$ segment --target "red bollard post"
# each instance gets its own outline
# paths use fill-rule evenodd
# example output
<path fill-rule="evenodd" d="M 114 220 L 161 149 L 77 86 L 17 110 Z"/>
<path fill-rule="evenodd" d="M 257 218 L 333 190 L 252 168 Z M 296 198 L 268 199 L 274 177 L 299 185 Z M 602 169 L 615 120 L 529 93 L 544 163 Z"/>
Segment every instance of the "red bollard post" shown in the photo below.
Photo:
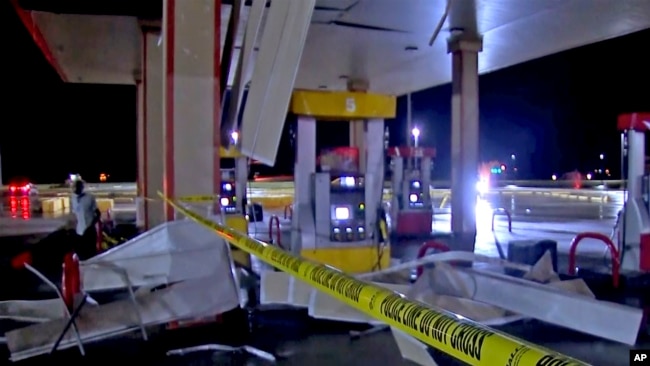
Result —
<path fill-rule="evenodd" d="M 284 219 L 292 219 L 293 213 L 293 209 L 292 205 L 286 205 L 284 208 Z"/>
<path fill-rule="evenodd" d="M 99 220 L 96 225 L 96 254 L 98 254 L 102 252 L 103 237 L 102 232 L 103 234 L 103 225 L 101 221 L 102 220 Z"/>
<path fill-rule="evenodd" d="M 71 252 L 64 255 L 62 279 L 62 293 L 64 302 L 71 312 L 74 307 L 74 302 L 75 296 L 81 292 L 81 277 L 79 264 L 79 260 L 76 254 Z"/>
<path fill-rule="evenodd" d="M 423 243 L 419 250 L 418 249 L 417 259 L 423 258 L 426 254 L 428 250 L 436 250 L 442 252 L 447 252 L 451 249 L 446 245 L 442 243 L 437 242 L 433 240 L 430 240 Z M 417 279 L 421 276 L 423 272 L 423 266 L 421 265 L 417 267 Z"/>
<path fill-rule="evenodd" d="M 512 232 L 512 218 L 511 213 L 507 210 L 503 208 L 498 208 L 493 211 L 492 217 L 491 228 L 494 233 L 495 229 L 495 217 L 500 214 L 506 215 L 508 220 L 508 228 L 509 232 Z"/>
<path fill-rule="evenodd" d="M 15 256 L 11 259 L 11 267 L 16 270 L 23 269 L 27 263 L 28 264 L 31 265 L 33 261 L 33 258 L 31 253 L 26 251 L 19 254 Z"/>
<path fill-rule="evenodd" d="M 568 272 L 571 276 L 576 274 L 576 255 L 578 244 L 584 239 L 594 239 L 603 242 L 609 249 L 612 260 L 612 280 L 614 288 L 618 288 L 620 279 L 620 258 L 618 250 L 610 238 L 603 234 L 592 232 L 585 232 L 579 234 L 572 240 L 570 248 L 569 257 Z"/>
<path fill-rule="evenodd" d="M 273 237 L 274 229 L 273 231 L 274 227 L 275 229 L 276 238 L 275 243 L 279 248 L 284 249 L 281 243 L 281 237 L 280 224 L 278 216 L 274 215 L 270 217 L 269 222 L 269 229 L 268 227 L 269 235 L 269 241 L 270 243 L 274 243 Z"/>

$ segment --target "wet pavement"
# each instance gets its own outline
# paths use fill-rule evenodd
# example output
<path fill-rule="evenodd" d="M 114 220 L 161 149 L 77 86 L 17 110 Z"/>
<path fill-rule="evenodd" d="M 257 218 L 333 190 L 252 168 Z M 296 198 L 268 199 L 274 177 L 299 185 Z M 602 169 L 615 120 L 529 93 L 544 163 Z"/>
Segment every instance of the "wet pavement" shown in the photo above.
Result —
<path fill-rule="evenodd" d="M 516 192 L 502 192 L 488 195 L 477 203 L 477 253 L 498 257 L 497 242 L 506 247 L 509 241 L 551 239 L 557 241 L 560 254 L 566 253 L 570 242 L 576 234 L 586 231 L 598 232 L 610 236 L 618 211 L 622 208 L 623 196 L 621 192 L 607 192 L 608 200 L 588 198 L 603 195 L 599 190 L 572 197 Z M 412 363 L 402 360 L 390 332 L 381 332 L 352 342 L 349 336 L 347 326 L 333 326 L 308 319 L 304 314 L 277 317 L 269 315 L 266 325 L 258 325 L 246 343 L 256 346 L 266 351 L 280 355 L 277 365 L 334 365 L 341 366 L 412 365 Z M 95 364 L 99 362 L 137 362 L 142 365 L 269 365 L 269 362 L 242 354 L 227 354 L 208 351 L 182 356 L 164 356 L 167 350 L 209 342 L 228 343 L 244 327 L 241 322 L 227 323 L 186 331 L 164 332 L 145 344 L 134 337 L 87 346 L 88 357 L 79 358 L 77 349 L 66 350 L 53 357 L 44 357 L 19 363 L 27 365 L 42 365 L 60 362 L 80 364 Z M 506 332 L 596 365 L 609 366 L 627 365 L 629 347 L 601 340 L 556 327 L 529 320 L 502 327 Z M 581 256 L 579 263 L 603 263 L 607 260 L 602 243 L 585 241 L 580 250 Z M 449 232 L 449 210 L 446 204 L 436 210 L 434 229 L 442 233 Z M 502 207 L 511 213 L 513 230 L 508 233 L 506 216 L 495 216 L 495 232 L 491 228 L 493 210 Z M 407 259 L 415 257 L 417 246 L 402 248 L 401 256 Z M 650 336 L 644 333 L 640 338 L 638 347 L 650 348 Z M 441 357 L 436 357 L 440 365 L 456 365 L 461 363 Z M 272 214 L 282 217 L 282 212 L 266 212 L 267 217 Z M 439 197 L 435 203 L 439 208 L 443 198 Z M 0 220 L 9 220 L 5 212 L 4 218 Z M 394 253 L 400 249 L 392 248 Z"/>
<path fill-rule="evenodd" d="M 585 232 L 595 232 L 610 236 L 616 223 L 617 215 L 623 205 L 623 193 L 619 191 L 604 192 L 600 191 L 589 191 L 570 197 L 564 197 L 513 191 L 503 191 L 489 194 L 477 201 L 476 210 L 477 226 L 476 253 L 495 257 L 499 257 L 499 245 L 505 254 L 510 241 L 526 241 L 555 240 L 558 244 L 558 252 L 560 256 L 567 254 L 572 240 L 577 234 Z M 601 260 L 605 257 L 605 247 L 602 242 L 586 238 L 580 245 L 579 255 L 587 260 L 597 258 Z M 442 235 L 450 233 L 450 209 L 448 203 L 435 210 L 433 231 Z M 416 258 L 420 242 L 401 248 L 395 245 L 391 249 L 393 256 L 407 260 Z M 493 213 L 498 209 L 506 210 L 512 218 L 512 233 L 508 229 L 508 215 Z M 600 198 L 607 195 L 606 201 Z M 494 219 L 494 232 L 491 228 Z"/>
<path fill-rule="evenodd" d="M 412 362 L 402 359 L 390 331 L 379 332 L 353 341 L 350 337 L 348 329 L 364 329 L 347 325 L 320 324 L 301 316 L 293 316 L 294 319 L 281 321 L 275 318 L 276 324 L 256 329 L 244 344 L 252 346 L 275 355 L 279 366 L 301 366 L 305 365 L 322 366 L 339 366 L 416 365 Z M 238 345 L 233 343 L 234 334 L 240 330 L 242 326 L 223 324 L 212 326 L 165 332 L 154 336 L 147 342 L 142 341 L 137 334 L 119 339 L 89 344 L 85 346 L 86 356 L 82 358 L 76 348 L 58 352 L 51 356 L 44 356 L 15 363 L 19 365 L 50 365 L 57 362 L 82 365 L 94 365 L 100 362 L 136 362 L 140 365 L 191 366 L 215 365 L 234 366 L 265 366 L 275 364 L 244 352 L 218 352 L 209 350 L 178 356 L 167 356 L 168 351 L 200 345 L 218 344 Z M 605 341 L 533 320 L 527 320 L 496 328 L 511 335 L 577 358 L 595 366 L 627 366 L 629 347 Z M 434 350 L 430 350 L 439 366 L 464 365 Z M 638 347 L 647 349 L 650 345 L 650 338 L 646 335 L 639 340 Z"/>

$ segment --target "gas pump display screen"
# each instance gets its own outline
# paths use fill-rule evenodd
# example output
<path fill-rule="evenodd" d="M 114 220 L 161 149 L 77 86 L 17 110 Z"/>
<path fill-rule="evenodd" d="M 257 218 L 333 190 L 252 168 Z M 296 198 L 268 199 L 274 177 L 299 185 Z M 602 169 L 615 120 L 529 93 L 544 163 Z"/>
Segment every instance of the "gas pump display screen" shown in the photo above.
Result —
<path fill-rule="evenodd" d="M 234 186 L 232 183 L 228 182 L 224 182 L 223 184 L 222 182 L 222 193 L 227 193 L 234 192 Z"/>
<path fill-rule="evenodd" d="M 343 187 L 355 187 L 356 185 L 356 181 L 355 177 L 351 177 L 347 176 L 348 177 L 341 177 L 340 184 Z"/>
<path fill-rule="evenodd" d="M 336 204 L 331 204 L 331 225 L 330 240 L 338 242 L 346 242 L 364 240 L 366 236 L 365 231 L 365 206 L 362 202 L 356 210 L 352 205 Z"/>
<path fill-rule="evenodd" d="M 231 181 L 235 179 L 235 170 L 233 169 L 222 169 L 221 172 L 221 180 L 224 181 Z"/>
<path fill-rule="evenodd" d="M 645 205 L 646 209 L 650 211 L 650 175 L 644 175 L 642 180 L 643 184 L 641 185 L 642 189 L 643 202 L 645 202 Z"/>
<path fill-rule="evenodd" d="M 365 226 L 366 224 L 364 176 L 357 176 L 350 174 L 335 176 L 330 176 L 330 198 L 329 202 L 330 216 L 330 237 L 332 241 L 341 242 L 350 242 L 362 240 L 366 239 Z"/>
<path fill-rule="evenodd" d="M 235 188 L 234 183 L 230 182 L 222 182 L 221 187 L 220 204 L 227 212 L 235 210 L 236 198 L 235 193 Z"/>
<path fill-rule="evenodd" d="M 423 203 L 422 198 L 422 186 L 420 180 L 414 180 L 410 182 L 408 199 L 410 207 L 422 207 Z"/>
<path fill-rule="evenodd" d="M 345 221 L 350 220 L 352 215 L 352 211 L 351 206 L 342 206 L 332 205 L 331 212 L 331 218 L 332 220 L 341 221 Z"/>
<path fill-rule="evenodd" d="M 333 189 L 341 190 L 345 191 L 348 190 L 363 189 L 364 185 L 364 177 L 346 176 L 342 176 L 333 180 L 331 185 Z"/>

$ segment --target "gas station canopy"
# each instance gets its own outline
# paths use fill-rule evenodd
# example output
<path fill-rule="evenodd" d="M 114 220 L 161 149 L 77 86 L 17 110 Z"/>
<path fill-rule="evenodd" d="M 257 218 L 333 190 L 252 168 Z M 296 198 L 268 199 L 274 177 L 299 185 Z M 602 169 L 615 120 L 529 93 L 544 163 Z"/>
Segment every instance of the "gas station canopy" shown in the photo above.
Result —
<path fill-rule="evenodd" d="M 444 0 L 318 0 L 313 17 L 295 86 L 300 89 L 346 90 L 347 79 L 369 80 L 370 92 L 399 95 L 446 83 L 451 80 L 451 58 L 447 56 L 446 40 L 450 30 L 465 30 L 472 14 L 450 14 L 434 44 L 429 47 L 429 39 L 448 6 Z M 163 0 L 93 0 L 14 0 L 22 12 L 22 17 L 37 42 L 66 81 L 84 83 L 133 84 L 141 66 L 140 42 L 141 38 L 140 26 L 159 25 Z M 650 28 L 650 0 L 476 0 L 478 31 L 485 37 L 478 70 L 485 73 L 569 49 Z M 232 0 L 222 1 L 222 44 L 226 33 Z M 240 47 L 243 38 L 241 33 L 236 40 L 236 47 Z M 241 22 L 246 20 L 249 7 L 246 6 Z M 239 57 L 237 48 L 233 57 Z"/>

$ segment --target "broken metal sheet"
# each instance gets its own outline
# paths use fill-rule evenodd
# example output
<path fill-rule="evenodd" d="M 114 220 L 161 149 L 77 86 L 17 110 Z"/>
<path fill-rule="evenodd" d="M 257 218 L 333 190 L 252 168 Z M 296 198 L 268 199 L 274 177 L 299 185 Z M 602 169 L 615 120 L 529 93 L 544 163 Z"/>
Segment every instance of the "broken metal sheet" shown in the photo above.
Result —
<path fill-rule="evenodd" d="M 428 276 L 429 281 L 419 280 L 408 290 L 407 297 L 441 309 L 444 309 L 451 312 L 473 320 L 482 324 L 490 326 L 506 324 L 523 319 L 524 317 L 493 305 L 477 301 L 473 297 L 473 289 L 466 284 L 459 278 L 455 269 L 449 265 L 443 262 L 438 264 L 435 268 L 429 271 L 425 272 Z"/>
<path fill-rule="evenodd" d="M 418 267 L 437 262 L 445 262 L 456 261 L 474 263 L 480 263 L 489 264 L 505 268 L 515 269 L 524 272 L 530 271 L 532 267 L 527 265 L 509 262 L 501 259 L 486 256 L 469 252 L 459 251 L 451 251 L 447 252 L 431 254 L 419 259 L 414 260 L 390 267 L 384 270 L 366 273 L 355 276 L 356 278 L 364 280 L 374 279 L 383 275 L 392 274 L 414 269 Z"/>
<path fill-rule="evenodd" d="M 137 299 L 137 311 L 130 299 L 118 301 L 99 306 L 83 308 L 76 322 L 83 342 L 100 340 L 140 329 L 140 317 L 143 324 L 147 326 L 210 314 L 219 314 L 233 309 L 239 305 L 237 293 L 229 281 L 222 281 L 223 277 L 205 277 L 176 284 L 162 290 L 139 295 Z M 6 333 L 7 343 L 13 362 L 49 352 L 67 321 L 67 318 L 61 318 L 15 330 Z M 58 349 L 70 348 L 77 344 L 73 332 L 67 332 Z"/>
<path fill-rule="evenodd" d="M 289 282 L 289 302 L 295 306 L 307 308 L 310 302 L 311 294 L 313 290 L 309 285 L 304 282 L 299 280 L 294 277 L 290 277 Z"/>
<path fill-rule="evenodd" d="M 614 303 L 597 300 L 591 297 L 563 289 L 550 285 L 541 284 L 530 281 L 480 269 L 454 268 L 454 280 L 457 286 L 465 286 L 471 291 L 471 299 L 502 308 L 511 312 L 544 321 L 548 323 L 611 340 L 631 345 L 635 344 L 642 320 L 642 310 Z M 434 281 L 435 271 L 426 271 L 417 282 L 423 282 L 425 287 L 431 286 L 429 281 Z"/>
<path fill-rule="evenodd" d="M 263 305 L 293 305 L 290 301 L 290 294 L 289 296 L 290 287 L 289 283 L 291 276 L 283 272 L 277 272 L 273 270 L 266 270 L 261 272 L 260 283 L 260 303 Z"/>
<path fill-rule="evenodd" d="M 205 277 L 217 272 L 229 270 L 229 263 L 223 252 L 222 240 L 214 235 L 210 230 L 189 220 L 178 220 L 163 224 L 121 245 L 81 263 L 81 267 L 84 289 L 88 291 L 99 291 L 125 288 L 129 286 L 154 286 L 178 282 L 189 279 Z"/>
<path fill-rule="evenodd" d="M 62 316 L 66 313 L 63 301 L 57 298 L 58 299 L 36 300 L 12 300 L 0 302 L 0 319 L 9 319 L 17 321 L 38 323 L 58 318 Z"/>
<path fill-rule="evenodd" d="M 391 327 L 392 334 L 402 357 L 419 365 L 426 366 L 436 366 L 438 365 L 431 356 L 428 351 L 428 346 L 420 341 L 409 335 L 395 328 Z"/>
<path fill-rule="evenodd" d="M 265 270 L 261 272 L 260 291 L 260 303 L 263 305 L 288 305 L 301 308 L 308 308 L 310 299 L 313 288 L 301 281 L 283 272 L 278 272 L 271 270 Z"/>
<path fill-rule="evenodd" d="M 308 312 L 310 316 L 316 319 L 324 319 L 336 321 L 357 323 L 380 324 L 384 323 L 374 319 L 328 295 L 313 289 L 310 296 Z M 410 285 L 400 285 L 381 283 L 373 283 L 376 285 L 404 294 L 409 290 Z"/>

